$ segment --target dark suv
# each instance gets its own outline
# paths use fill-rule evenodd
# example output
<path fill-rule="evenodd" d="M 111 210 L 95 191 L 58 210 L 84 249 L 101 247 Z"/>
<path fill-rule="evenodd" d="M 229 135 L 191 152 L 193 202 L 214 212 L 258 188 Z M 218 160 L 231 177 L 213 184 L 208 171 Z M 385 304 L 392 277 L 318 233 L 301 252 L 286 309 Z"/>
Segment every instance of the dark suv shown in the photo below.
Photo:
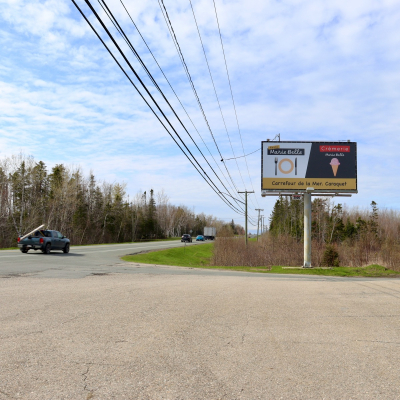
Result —
<path fill-rule="evenodd" d="M 182 234 L 181 241 L 182 242 L 192 242 L 192 237 L 188 234 L 184 234 L 183 236 Z"/>

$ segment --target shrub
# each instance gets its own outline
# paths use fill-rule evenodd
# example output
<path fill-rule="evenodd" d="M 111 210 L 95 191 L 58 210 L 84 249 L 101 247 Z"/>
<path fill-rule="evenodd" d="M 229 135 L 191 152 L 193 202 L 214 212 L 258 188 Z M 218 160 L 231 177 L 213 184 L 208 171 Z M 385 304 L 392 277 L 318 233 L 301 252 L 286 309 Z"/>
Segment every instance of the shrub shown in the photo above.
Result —
<path fill-rule="evenodd" d="M 323 266 L 334 267 L 339 267 L 339 254 L 336 250 L 334 246 L 331 244 L 327 244 L 324 251 L 322 260 L 322 264 Z"/>
<path fill-rule="evenodd" d="M 288 235 L 272 235 L 266 234 L 261 237 L 258 242 L 249 242 L 247 248 L 243 237 L 221 237 L 216 239 L 211 265 L 218 266 L 248 266 L 252 267 L 289 266 L 303 266 L 304 242 Z M 362 267 L 373 264 L 377 264 L 396 271 L 400 271 L 400 242 L 388 239 L 383 242 L 371 241 L 372 236 L 359 239 L 346 240 L 337 244 L 326 244 L 316 240 L 312 241 L 312 267 L 329 266 L 337 267 L 340 265 L 348 267 Z"/>

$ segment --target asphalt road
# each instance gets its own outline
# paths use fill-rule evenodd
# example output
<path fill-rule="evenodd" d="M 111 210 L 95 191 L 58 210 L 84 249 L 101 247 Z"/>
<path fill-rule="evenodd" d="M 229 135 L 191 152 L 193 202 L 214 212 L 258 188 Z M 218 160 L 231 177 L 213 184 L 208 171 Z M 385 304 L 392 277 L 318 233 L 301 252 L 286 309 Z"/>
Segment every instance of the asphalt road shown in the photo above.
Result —
<path fill-rule="evenodd" d="M 145 251 L 176 247 L 200 245 L 204 242 L 181 243 L 179 240 L 171 241 L 150 242 L 91 246 L 71 246 L 70 253 L 65 254 L 61 251 L 52 251 L 49 255 L 45 255 L 38 251 L 30 250 L 26 255 L 17 250 L 8 250 L 0 251 L 0 276 L 15 275 L 35 276 L 45 278 L 51 277 L 66 278 L 80 278 L 97 273 L 110 272 L 110 267 L 114 273 L 137 273 L 136 269 L 126 268 L 127 264 L 120 260 L 120 256 L 128 254 L 133 254 Z"/>
<path fill-rule="evenodd" d="M 291 399 L 399 399 L 400 351 L 400 283 L 399 279 L 351 279 L 311 276 L 251 274 L 246 273 L 124 263 L 119 259 L 120 255 L 146 250 L 154 243 L 72 248 L 72 254 L 22 254 L 15 251 L 0 251 L 0 399 Z M 171 246 L 182 244 L 161 242 L 157 245 Z"/>

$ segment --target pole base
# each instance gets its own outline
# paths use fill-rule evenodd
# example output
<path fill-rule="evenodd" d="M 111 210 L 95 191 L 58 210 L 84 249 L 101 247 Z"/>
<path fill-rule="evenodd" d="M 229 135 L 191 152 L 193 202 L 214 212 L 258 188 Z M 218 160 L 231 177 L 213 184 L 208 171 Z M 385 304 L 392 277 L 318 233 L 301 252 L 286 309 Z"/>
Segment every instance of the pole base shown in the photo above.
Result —
<path fill-rule="evenodd" d="M 305 262 L 303 266 L 303 268 L 313 268 L 311 265 L 311 263 L 307 263 Z"/>

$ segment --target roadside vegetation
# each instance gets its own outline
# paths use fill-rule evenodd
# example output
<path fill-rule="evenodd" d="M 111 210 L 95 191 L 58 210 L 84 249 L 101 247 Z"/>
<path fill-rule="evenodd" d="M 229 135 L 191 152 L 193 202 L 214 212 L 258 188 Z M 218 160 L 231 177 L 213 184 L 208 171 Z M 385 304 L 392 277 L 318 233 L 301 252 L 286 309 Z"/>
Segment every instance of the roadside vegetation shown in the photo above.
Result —
<path fill-rule="evenodd" d="M 312 204 L 312 266 L 317 267 L 354 267 L 359 268 L 371 265 L 380 265 L 388 269 L 400 272 L 400 212 L 391 210 L 379 210 L 377 205 L 373 200 L 369 210 L 361 210 L 357 208 L 347 209 L 340 204 L 334 205 L 327 199 L 316 198 Z M 276 202 L 270 218 L 270 228 L 268 232 L 260 237 L 258 242 L 249 241 L 247 248 L 243 240 L 239 240 L 227 232 L 216 242 L 211 264 L 228 266 L 243 265 L 252 267 L 282 265 L 287 266 L 301 266 L 303 262 L 303 233 L 304 229 L 303 202 L 280 197 Z"/>
<path fill-rule="evenodd" d="M 195 268 L 217 269 L 226 270 L 264 273 L 297 274 L 351 277 L 369 277 L 398 276 L 399 272 L 391 270 L 379 265 L 371 265 L 363 267 L 341 267 L 302 269 L 303 268 L 293 268 L 281 266 L 251 266 L 238 264 L 234 266 L 218 265 L 212 265 L 212 261 L 214 256 L 214 246 L 223 241 L 219 237 L 214 243 L 210 243 L 193 246 L 188 246 L 158 251 L 154 251 L 125 256 L 121 258 L 127 262 L 160 265 L 168 265 Z M 243 242 L 245 238 L 241 237 L 238 241 Z"/>
<path fill-rule="evenodd" d="M 182 266 L 191 267 L 208 267 L 210 264 L 210 260 L 212 256 L 213 248 L 213 243 L 205 243 L 207 244 L 196 245 L 192 245 L 158 251 L 151 251 L 122 257 L 123 260 L 131 262 L 162 265 Z"/>
<path fill-rule="evenodd" d="M 171 204 L 167 195 L 163 190 L 156 192 L 152 190 L 139 192 L 134 198 L 127 196 L 125 184 L 117 183 L 99 182 L 92 173 L 85 177 L 80 167 L 69 167 L 62 164 L 55 165 L 50 171 L 42 161 L 37 162 L 31 157 L 20 154 L 0 159 L 0 248 L 10 248 L 16 245 L 17 236 L 28 232 L 44 223 L 48 229 L 58 230 L 70 239 L 72 245 L 77 245 L 118 243 L 179 237 L 183 234 L 192 232 L 192 236 L 202 234 L 205 226 L 223 227 L 226 223 L 210 215 L 196 214 L 188 206 Z M 234 229 L 240 233 L 244 229 L 232 222 Z"/>
<path fill-rule="evenodd" d="M 258 241 L 249 240 L 247 247 L 243 237 L 236 236 L 234 230 L 228 224 L 219 230 L 215 243 L 205 245 L 200 260 L 196 255 L 198 251 L 189 246 L 186 250 L 179 248 L 165 256 L 163 251 L 127 257 L 124 260 L 155 264 L 180 265 L 185 266 L 271 273 L 298 274 L 312 274 L 338 276 L 396 276 L 400 274 L 400 213 L 392 210 L 379 210 L 376 202 L 371 202 L 371 209 L 361 210 L 357 208 L 347 209 L 340 204 L 334 205 L 327 199 L 316 198 L 312 205 L 313 222 L 312 227 L 312 269 L 302 269 L 303 259 L 303 201 L 294 201 L 284 198 L 278 198 L 270 218 L 270 230 L 260 236 Z"/>

